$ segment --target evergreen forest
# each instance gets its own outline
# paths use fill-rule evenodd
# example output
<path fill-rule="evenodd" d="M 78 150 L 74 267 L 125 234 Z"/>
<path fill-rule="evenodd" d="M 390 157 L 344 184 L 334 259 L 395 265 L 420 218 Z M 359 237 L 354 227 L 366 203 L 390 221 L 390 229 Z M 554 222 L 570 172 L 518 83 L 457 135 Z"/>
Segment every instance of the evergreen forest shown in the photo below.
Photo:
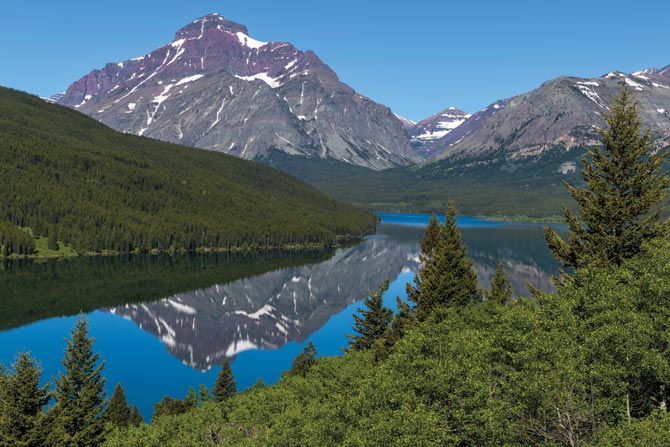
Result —
<path fill-rule="evenodd" d="M 222 154 L 119 133 L 75 111 L 48 103 L 34 96 L 4 88 L 0 88 L 0 233 L 1 255 L 25 255 L 35 252 L 34 238 L 47 237 L 49 250 L 58 250 L 61 243 L 70 246 L 80 253 L 186 250 L 202 248 L 233 249 L 274 248 L 311 245 L 330 246 L 340 238 L 355 238 L 372 230 L 376 221 L 373 215 L 333 200 L 293 177 L 258 164 Z"/>

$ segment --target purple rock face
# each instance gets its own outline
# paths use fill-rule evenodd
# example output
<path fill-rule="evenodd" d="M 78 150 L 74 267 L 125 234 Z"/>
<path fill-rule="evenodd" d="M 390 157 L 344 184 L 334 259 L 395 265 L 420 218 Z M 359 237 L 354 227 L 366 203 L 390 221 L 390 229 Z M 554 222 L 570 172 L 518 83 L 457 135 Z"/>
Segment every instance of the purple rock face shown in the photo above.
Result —
<path fill-rule="evenodd" d="M 174 41 L 141 57 L 103 67 L 90 73 L 71 85 L 59 103 L 77 109 L 120 131 L 229 153 L 246 158 L 263 158 L 272 147 L 293 154 L 327 157 L 376 169 L 408 164 L 422 160 L 412 150 L 402 123 L 390 110 L 363 97 L 338 79 L 337 75 L 311 51 L 302 52 L 289 43 L 258 41 L 249 36 L 246 27 L 229 21 L 216 13 L 194 21 L 177 32 Z"/>

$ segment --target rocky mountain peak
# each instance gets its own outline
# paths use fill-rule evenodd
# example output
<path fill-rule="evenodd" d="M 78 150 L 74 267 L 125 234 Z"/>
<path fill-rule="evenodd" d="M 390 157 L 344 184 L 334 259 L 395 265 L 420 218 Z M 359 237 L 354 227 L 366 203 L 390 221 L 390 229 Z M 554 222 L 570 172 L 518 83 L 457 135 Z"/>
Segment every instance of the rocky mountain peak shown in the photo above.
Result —
<path fill-rule="evenodd" d="M 197 39 L 214 32 L 226 32 L 230 34 L 234 34 L 241 33 L 248 36 L 248 31 L 246 27 L 231 21 L 226 20 L 224 17 L 217 13 L 213 13 L 202 17 L 190 23 L 178 31 L 175 36 L 175 41 L 182 39 Z"/>
<path fill-rule="evenodd" d="M 410 136 L 414 145 L 420 147 L 419 152 L 424 156 L 431 156 L 428 144 L 435 141 L 443 138 L 452 132 L 469 118 L 470 114 L 454 107 L 450 107 L 430 117 L 425 119 L 411 127 L 409 131 Z"/>
<path fill-rule="evenodd" d="M 275 149 L 294 155 L 328 158 L 377 169 L 409 164 L 422 160 L 413 151 L 403 125 L 389 109 L 362 96 L 340 81 L 334 71 L 310 51 L 300 51 L 288 42 L 261 42 L 249 36 L 246 27 L 227 20 L 219 14 L 211 14 L 193 21 L 178 31 L 173 41 L 141 57 L 107 65 L 91 72 L 72 84 L 58 103 L 78 110 L 93 117 L 117 130 L 181 144 L 214 150 L 249 159 L 265 159 Z"/>

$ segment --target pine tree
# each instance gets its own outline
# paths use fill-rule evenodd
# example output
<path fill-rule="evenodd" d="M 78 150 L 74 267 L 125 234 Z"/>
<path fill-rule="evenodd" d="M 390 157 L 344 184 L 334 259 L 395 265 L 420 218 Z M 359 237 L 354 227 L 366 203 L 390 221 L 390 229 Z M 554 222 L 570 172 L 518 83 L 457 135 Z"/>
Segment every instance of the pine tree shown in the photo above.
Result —
<path fill-rule="evenodd" d="M 200 384 L 198 392 L 198 398 L 200 405 L 211 400 L 212 396 L 209 389 L 203 384 Z"/>
<path fill-rule="evenodd" d="M 312 342 L 310 341 L 300 354 L 295 358 L 291 368 L 291 374 L 300 376 L 305 377 L 309 372 L 316 361 L 316 356 L 317 352 Z"/>
<path fill-rule="evenodd" d="M 492 302 L 502 305 L 506 304 L 512 301 L 513 297 L 513 291 L 509 276 L 505 270 L 501 261 L 499 261 L 493 278 L 491 282 L 491 288 L 487 295 L 487 299 Z"/>
<path fill-rule="evenodd" d="M 237 393 L 236 382 L 234 378 L 231 366 L 227 359 L 222 362 L 221 370 L 214 385 L 212 392 L 217 402 L 221 402 L 233 396 Z"/>
<path fill-rule="evenodd" d="M 54 225 L 49 232 L 47 244 L 47 248 L 50 250 L 58 251 L 59 250 L 58 237 L 57 231 L 55 226 Z"/>
<path fill-rule="evenodd" d="M 564 241 L 553 229 L 545 228 L 545 238 L 554 256 L 567 267 L 581 267 L 586 265 L 609 266 L 614 265 L 619 266 L 624 260 L 639 254 L 643 241 L 668 233 L 668 221 L 661 222 L 662 203 L 669 183 L 669 178 L 660 171 L 667 156 L 667 151 L 653 151 L 650 130 L 642 133 L 639 113 L 628 89 L 624 88 L 611 110 L 605 117 L 608 127 L 600 132 L 603 146 L 588 151 L 588 157 L 583 158 L 582 176 L 586 184 L 585 188 L 564 184 L 579 207 L 579 217 L 564 207 L 564 217 L 569 229 L 569 241 Z"/>
<path fill-rule="evenodd" d="M 41 369 L 26 352 L 20 354 L 12 366 L 13 371 L 7 375 L 4 371 L 0 372 L 1 377 L 0 382 L 0 446 L 15 446 L 19 447 L 40 446 L 44 443 L 47 429 L 45 425 L 44 406 L 49 402 L 49 396 L 47 390 L 48 386 L 40 386 Z"/>
<path fill-rule="evenodd" d="M 346 350 L 357 351 L 367 350 L 373 347 L 376 341 L 384 336 L 393 317 L 393 312 L 388 308 L 383 305 L 383 295 L 388 289 L 390 281 L 386 280 L 382 287 L 364 300 L 365 308 L 358 308 L 356 311 L 362 315 L 354 315 L 355 323 L 353 329 L 358 335 L 345 335 L 349 340 L 349 346 Z"/>
<path fill-rule="evenodd" d="M 420 261 L 423 267 L 432 259 L 442 234 L 442 228 L 437 217 L 434 213 L 430 219 L 428 225 L 424 231 L 424 234 L 421 241 L 421 246 Z M 417 302 L 419 289 L 420 289 L 418 283 L 420 279 L 417 274 L 414 280 L 416 287 L 412 287 L 412 284 L 407 284 L 406 291 L 408 301 L 413 302 Z"/>
<path fill-rule="evenodd" d="M 121 385 L 117 384 L 110 400 L 106 413 L 106 417 L 107 421 L 116 426 L 125 427 L 129 425 L 131 413 L 131 409 L 127 402 L 125 392 Z"/>
<path fill-rule="evenodd" d="M 430 219 L 429 223 L 425 230 L 424 235 L 421 242 L 421 249 L 424 263 L 428 259 L 432 258 L 434 250 L 436 249 L 437 245 L 440 235 L 440 225 L 437 217 L 434 213 Z"/>
<path fill-rule="evenodd" d="M 129 425 L 132 426 L 137 427 L 141 425 L 144 421 L 143 417 L 141 415 L 137 406 L 133 406 L 129 420 Z"/>
<path fill-rule="evenodd" d="M 63 362 L 65 373 L 60 373 L 55 382 L 56 387 L 54 393 L 55 405 L 49 410 L 58 427 L 52 433 L 51 440 L 53 445 L 63 446 L 90 447 L 100 445 L 104 439 L 105 431 L 105 425 L 102 417 L 106 403 L 104 387 L 105 380 L 101 373 L 105 362 L 99 362 L 99 354 L 93 352 L 93 339 L 88 336 L 88 324 L 84 316 L 80 315 L 71 334 L 71 340 L 68 340 Z"/>
<path fill-rule="evenodd" d="M 428 317 L 437 308 L 443 306 L 461 306 L 478 299 L 477 278 L 472 263 L 468 257 L 466 247 L 463 245 L 460 232 L 457 226 L 455 205 L 450 201 L 447 212 L 444 225 L 440 227 L 440 232 L 434 249 L 432 258 L 427 261 L 414 279 L 415 286 L 408 285 L 408 299 L 416 303 L 416 314 L 420 321 Z"/>

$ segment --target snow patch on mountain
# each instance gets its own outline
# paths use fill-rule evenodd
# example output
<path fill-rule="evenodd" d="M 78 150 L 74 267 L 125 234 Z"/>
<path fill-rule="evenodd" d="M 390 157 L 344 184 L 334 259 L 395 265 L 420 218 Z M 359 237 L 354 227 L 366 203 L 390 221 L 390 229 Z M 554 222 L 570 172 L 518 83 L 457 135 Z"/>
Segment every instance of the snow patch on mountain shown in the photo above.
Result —
<path fill-rule="evenodd" d="M 283 84 L 279 80 L 279 78 L 273 78 L 268 75 L 268 73 L 261 73 L 250 76 L 241 76 L 235 75 L 235 77 L 242 80 L 249 81 L 260 80 L 264 82 L 273 89 L 281 86 Z"/>
<path fill-rule="evenodd" d="M 245 34 L 241 32 L 237 32 L 236 35 L 239 40 L 241 44 L 249 48 L 258 49 L 268 44 L 267 42 L 263 42 L 256 40 Z"/>
<path fill-rule="evenodd" d="M 633 87 L 635 90 L 639 91 L 643 91 L 644 89 L 642 85 L 634 81 L 627 77 L 625 77 L 625 83 L 629 86 Z"/>
<path fill-rule="evenodd" d="M 197 74 L 199 75 L 195 75 L 184 78 L 179 81 L 175 84 L 175 86 L 179 86 L 187 83 L 195 81 L 203 77 L 205 75 L 201 74 Z"/>
<path fill-rule="evenodd" d="M 448 108 L 448 109 L 421 122 L 416 125 L 412 133 L 412 141 L 422 143 L 433 141 L 444 137 L 465 122 L 471 115 L 464 112 L 453 107 Z"/>
<path fill-rule="evenodd" d="M 580 91 L 582 94 L 592 101 L 601 108 L 608 110 L 608 108 L 605 104 L 601 98 L 595 91 L 592 87 L 599 87 L 599 83 L 592 81 L 583 81 L 579 82 L 576 82 L 575 85 Z"/>

